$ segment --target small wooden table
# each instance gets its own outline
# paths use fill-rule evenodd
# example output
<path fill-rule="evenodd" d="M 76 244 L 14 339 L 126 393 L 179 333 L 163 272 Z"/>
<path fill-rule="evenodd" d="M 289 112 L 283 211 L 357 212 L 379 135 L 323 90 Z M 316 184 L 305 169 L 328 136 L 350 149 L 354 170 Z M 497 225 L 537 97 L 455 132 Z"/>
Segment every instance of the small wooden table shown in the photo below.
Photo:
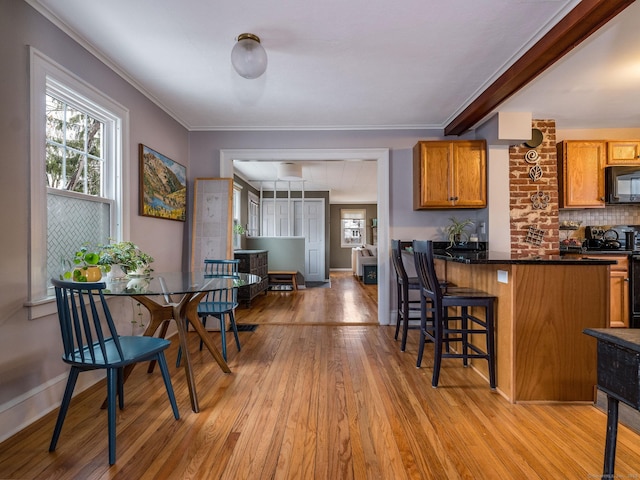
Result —
<path fill-rule="evenodd" d="M 297 279 L 297 271 L 268 271 L 269 280 L 269 284 L 291 284 L 294 290 L 298 290 Z"/>
<path fill-rule="evenodd" d="M 607 428 L 604 459 L 603 479 L 610 479 L 614 477 L 619 402 L 621 401 L 633 408 L 640 411 L 640 329 L 631 329 L 608 328 L 604 329 L 587 329 L 583 332 L 598 339 L 597 350 L 598 361 L 597 368 L 598 388 L 607 394 Z"/>

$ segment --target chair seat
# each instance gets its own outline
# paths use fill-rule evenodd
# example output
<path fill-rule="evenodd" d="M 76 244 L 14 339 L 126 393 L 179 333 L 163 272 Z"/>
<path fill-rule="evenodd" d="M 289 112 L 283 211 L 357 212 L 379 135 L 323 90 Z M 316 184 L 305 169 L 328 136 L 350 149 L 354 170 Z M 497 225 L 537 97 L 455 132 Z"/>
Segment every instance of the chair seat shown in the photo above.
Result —
<path fill-rule="evenodd" d="M 234 309 L 238 307 L 238 303 L 230 302 L 201 302 L 198 306 L 198 314 L 201 316 L 208 315 L 212 315 L 224 313 Z"/>
<path fill-rule="evenodd" d="M 443 299 L 445 302 L 454 300 L 455 299 L 462 301 L 466 299 L 480 298 L 484 299 L 489 298 L 495 298 L 495 296 L 491 295 L 486 292 L 470 288 L 462 287 L 447 287 L 443 294 Z"/>
<path fill-rule="evenodd" d="M 165 339 L 145 336 L 120 336 L 119 339 L 124 357 L 125 358 L 121 359 L 113 338 L 106 339 L 104 344 L 105 348 L 106 360 L 104 356 L 100 344 L 96 342 L 90 347 L 88 346 L 83 349 L 83 354 L 77 349 L 70 355 L 62 355 L 63 362 L 87 369 L 112 368 L 116 368 L 130 364 L 144 361 L 154 357 L 169 346 L 171 342 Z M 90 350 L 93 350 L 94 357 L 91 356 Z"/>

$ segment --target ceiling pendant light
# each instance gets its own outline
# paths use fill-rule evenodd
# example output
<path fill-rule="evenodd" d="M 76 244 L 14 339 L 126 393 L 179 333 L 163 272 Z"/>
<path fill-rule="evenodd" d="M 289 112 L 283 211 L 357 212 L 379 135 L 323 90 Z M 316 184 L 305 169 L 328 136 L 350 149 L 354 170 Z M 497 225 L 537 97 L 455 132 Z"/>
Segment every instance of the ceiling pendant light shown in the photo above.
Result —
<path fill-rule="evenodd" d="M 267 54 L 260 42 L 260 38 L 256 35 L 249 33 L 243 33 L 238 36 L 237 41 L 231 52 L 231 61 L 234 68 L 239 75 L 248 79 L 254 79 L 259 77 L 266 71 L 267 65 Z"/>
<path fill-rule="evenodd" d="M 303 180 L 302 171 L 302 165 L 298 163 L 292 163 L 288 162 L 279 164 L 278 169 L 278 179 L 285 181 L 298 181 Z"/>

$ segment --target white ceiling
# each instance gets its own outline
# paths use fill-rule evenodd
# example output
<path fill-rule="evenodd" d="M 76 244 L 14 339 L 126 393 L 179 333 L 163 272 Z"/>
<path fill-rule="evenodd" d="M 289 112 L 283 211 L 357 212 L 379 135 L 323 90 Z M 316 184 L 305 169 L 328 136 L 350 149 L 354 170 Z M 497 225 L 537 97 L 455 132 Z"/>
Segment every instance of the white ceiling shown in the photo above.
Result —
<path fill-rule="evenodd" d="M 123 76 L 190 130 L 366 129 L 430 128 L 443 129 L 477 96 L 577 4 L 578 0 L 406 0 L 399 2 L 363 0 L 236 1 L 170 0 L 26 0 Z M 636 2 L 499 108 L 503 110 L 532 112 L 534 118 L 554 118 L 559 128 L 623 128 L 640 126 L 640 2 Z M 269 62 L 266 74 L 255 80 L 243 79 L 232 70 L 229 56 L 238 33 L 251 32 L 261 37 Z M 324 172 L 340 167 L 343 181 L 352 180 L 346 191 L 366 190 L 359 166 L 327 165 Z M 314 183 L 330 184 L 310 163 L 305 170 L 316 175 Z"/>
<path fill-rule="evenodd" d="M 283 162 L 257 161 L 241 161 L 235 160 L 233 169 L 244 179 L 258 189 L 274 190 L 274 180 L 276 190 L 307 191 L 330 191 L 330 203 L 377 203 L 377 167 L 376 162 L 368 160 L 356 161 L 300 161 L 304 182 L 294 181 L 278 181 L 278 166 Z"/>

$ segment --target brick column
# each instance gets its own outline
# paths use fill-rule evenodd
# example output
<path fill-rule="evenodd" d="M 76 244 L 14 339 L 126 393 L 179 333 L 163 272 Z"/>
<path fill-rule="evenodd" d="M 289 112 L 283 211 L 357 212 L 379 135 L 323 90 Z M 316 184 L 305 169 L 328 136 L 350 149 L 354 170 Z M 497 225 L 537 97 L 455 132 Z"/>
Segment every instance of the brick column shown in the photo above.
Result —
<path fill-rule="evenodd" d="M 513 253 L 519 253 L 535 255 L 552 254 L 559 254 L 558 186 L 555 120 L 533 120 L 532 125 L 543 133 L 543 141 L 539 146 L 533 149 L 523 144 L 511 146 L 509 150 L 510 200 L 510 219 L 511 249 Z M 541 242 L 539 246 L 529 242 L 527 238 L 531 226 L 542 233 Z M 540 208 L 535 208 L 531 197 L 540 193 L 549 197 L 546 207 Z M 538 155 L 537 163 L 528 163 L 525 157 L 530 150 L 535 150 Z M 536 164 L 540 167 L 541 177 L 535 180 L 530 177 L 530 171 Z M 545 200 L 539 196 L 537 200 Z"/>

